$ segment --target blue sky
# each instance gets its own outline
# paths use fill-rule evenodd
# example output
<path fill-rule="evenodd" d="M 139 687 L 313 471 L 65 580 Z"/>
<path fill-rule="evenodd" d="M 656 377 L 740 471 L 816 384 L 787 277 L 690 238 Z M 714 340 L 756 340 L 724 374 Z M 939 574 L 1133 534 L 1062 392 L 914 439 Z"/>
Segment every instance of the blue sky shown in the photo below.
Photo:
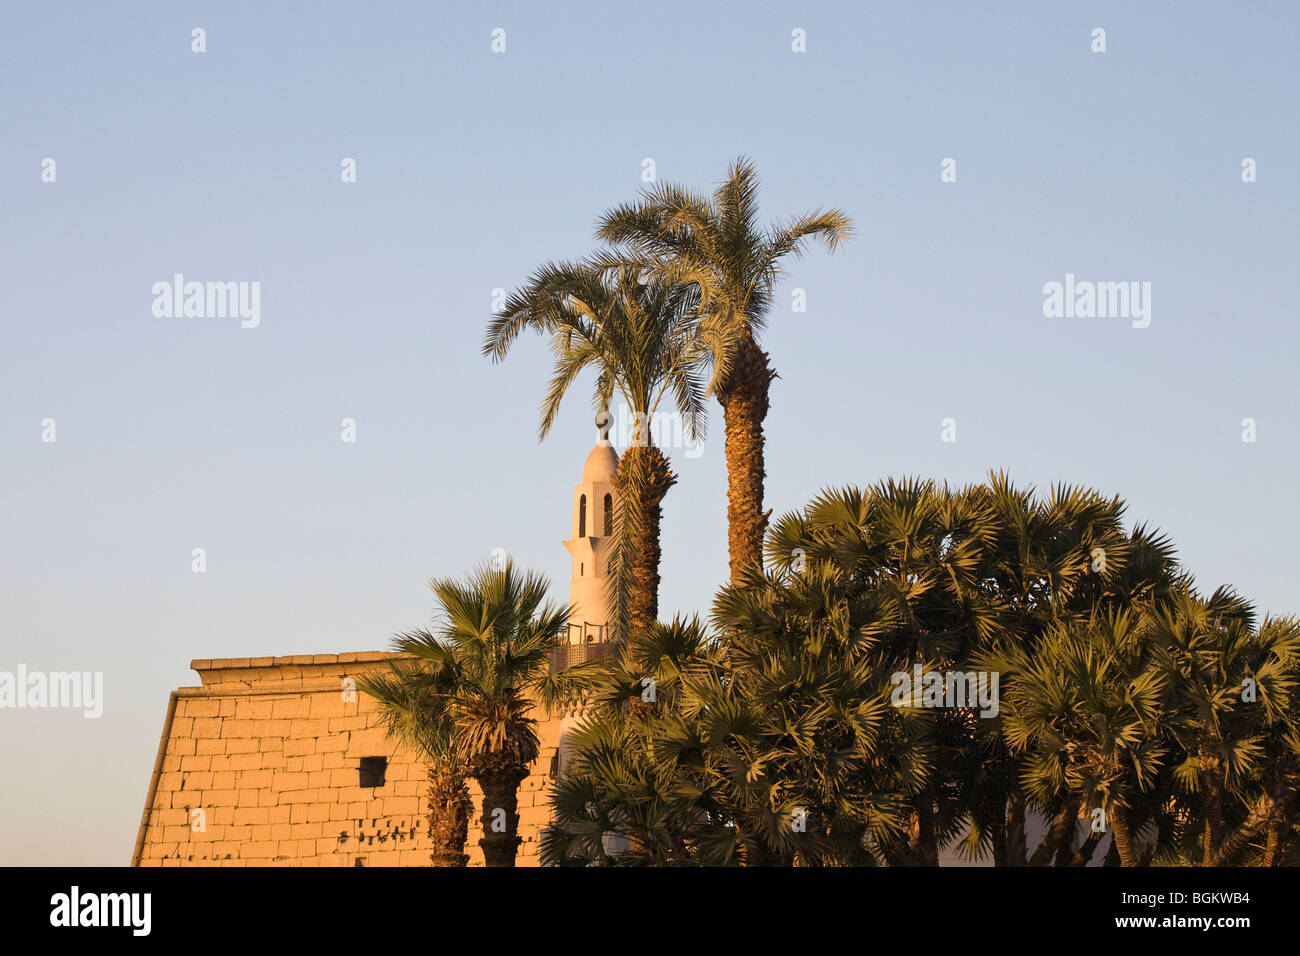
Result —
<path fill-rule="evenodd" d="M 768 424 L 768 504 L 781 514 L 828 486 L 913 473 L 963 483 L 1004 468 L 1020 483 L 1082 482 L 1127 498 L 1131 516 L 1166 529 L 1203 586 L 1232 583 L 1270 612 L 1296 614 L 1298 426 L 1296 45 L 1300 15 L 1295 4 L 1101 3 L 666 3 L 642 5 L 239 3 L 173 5 L 52 3 L 7 8 L 0 34 L 0 262 L 6 295 L 0 363 L 0 667 L 105 672 L 105 715 L 94 721 L 68 711 L 0 710 L 0 863 L 128 863 L 170 689 L 196 682 L 190 659 L 383 649 L 394 630 L 428 622 L 430 575 L 457 575 L 501 546 L 567 591 L 569 498 L 594 435 L 586 389 L 575 393 L 547 441 L 536 441 L 537 409 L 549 371 L 544 343 L 525 339 L 499 367 L 478 355 L 494 289 L 515 287 L 543 260 L 589 253 L 597 214 L 637 193 L 645 157 L 661 178 L 708 189 L 741 152 L 758 164 L 769 220 L 832 204 L 854 217 L 858 237 L 834 257 L 819 250 L 791 266 L 764 338 L 778 372 Z M 681 480 L 665 501 L 662 610 L 706 611 L 727 570 L 721 419 L 715 409 L 701 456 L 672 455 Z M 260 281 L 261 321 L 155 318 L 150 287 L 178 272 L 198 281 Z M 1152 283 L 1152 321 L 1044 318 L 1042 286 L 1065 278 Z M 343 157 L 357 160 L 358 182 L 339 181 Z M 341 419 L 356 419 L 357 443 L 340 442 Z M 939 182 L 943 158 L 957 160 L 957 182 Z M 207 52 L 191 53 L 192 28 L 206 29 Z M 1240 181 L 1244 157 L 1257 160 L 1258 182 Z M 807 30 L 807 53 L 791 52 L 792 29 Z M 191 573 L 193 548 L 206 549 L 207 573 Z M 957 442 L 939 441 L 945 417 L 957 421 Z M 1090 51 L 1093 28 L 1106 29 L 1106 53 Z M 57 182 L 41 182 L 43 158 L 56 159 Z M 57 442 L 41 442 L 42 419 L 56 420 Z M 1245 417 L 1257 420 L 1257 442 L 1240 440 Z M 807 312 L 791 311 L 793 288 L 806 290 Z M 506 30 L 506 53 L 490 51 L 495 27 Z"/>

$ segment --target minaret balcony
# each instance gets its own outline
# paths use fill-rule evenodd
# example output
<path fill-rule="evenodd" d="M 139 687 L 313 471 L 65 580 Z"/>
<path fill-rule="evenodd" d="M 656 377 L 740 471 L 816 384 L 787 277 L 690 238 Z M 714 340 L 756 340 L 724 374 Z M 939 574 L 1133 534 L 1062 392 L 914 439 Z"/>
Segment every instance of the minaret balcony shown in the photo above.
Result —
<path fill-rule="evenodd" d="M 606 639 L 606 629 L 604 625 L 594 625 L 583 623 L 569 623 L 567 639 L 552 650 L 550 666 L 551 673 L 556 673 L 581 663 L 604 661 L 607 656 L 609 645 Z"/>

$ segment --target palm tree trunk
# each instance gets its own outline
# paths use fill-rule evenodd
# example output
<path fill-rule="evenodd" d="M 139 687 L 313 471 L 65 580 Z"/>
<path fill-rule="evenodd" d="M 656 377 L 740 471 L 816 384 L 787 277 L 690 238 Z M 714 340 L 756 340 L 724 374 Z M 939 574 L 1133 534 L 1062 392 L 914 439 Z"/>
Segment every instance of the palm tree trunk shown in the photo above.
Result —
<path fill-rule="evenodd" d="M 1026 820 L 1026 797 L 1018 783 L 1013 782 L 1007 803 L 1006 850 L 1007 866 L 1021 867 L 1026 865 L 1027 852 L 1025 826 Z"/>
<path fill-rule="evenodd" d="M 731 584 L 736 584 L 746 566 L 762 566 L 762 547 L 768 516 L 763 509 L 765 469 L 763 424 L 769 407 L 769 387 L 775 375 L 768 363 L 768 356 L 751 338 L 738 348 L 735 364 L 717 395 L 724 412 L 725 434 L 725 454 L 728 476 L 728 528 Z"/>
<path fill-rule="evenodd" d="M 1233 860 L 1260 831 L 1266 827 L 1273 812 L 1273 804 L 1268 796 L 1260 796 L 1252 807 L 1246 819 L 1222 840 L 1213 857 L 1205 861 L 1203 865 L 1210 866 L 1221 866 L 1230 865 Z"/>
<path fill-rule="evenodd" d="M 1098 832 L 1090 832 L 1081 844 L 1079 848 L 1074 851 L 1069 860 L 1068 866 L 1075 867 L 1085 867 L 1091 861 L 1097 846 L 1102 838 L 1103 834 Z"/>
<path fill-rule="evenodd" d="M 465 867 L 468 863 L 468 856 L 464 851 L 468 836 L 469 817 L 473 809 L 464 776 L 429 766 L 428 772 L 427 807 L 429 815 L 428 835 L 432 844 L 431 860 L 434 867 Z"/>
<path fill-rule="evenodd" d="M 1268 826 L 1264 865 L 1268 867 L 1281 867 L 1288 857 L 1290 839 L 1290 823 L 1285 813 L 1274 813 L 1270 818 Z"/>
<path fill-rule="evenodd" d="M 1291 828 L 1291 805 L 1294 799 L 1294 791 L 1283 778 L 1275 777 L 1268 788 L 1269 808 L 1264 865 L 1268 867 L 1282 866 L 1289 855 Z"/>
<path fill-rule="evenodd" d="M 1040 844 L 1028 862 L 1029 867 L 1049 866 L 1058 853 L 1061 846 L 1068 843 L 1073 834 L 1077 812 L 1072 801 L 1067 800 L 1058 810 Z"/>
<path fill-rule="evenodd" d="M 660 534 L 662 511 L 661 502 L 676 480 L 662 451 L 652 444 L 630 446 L 625 452 L 616 477 L 621 500 L 635 506 L 635 513 L 628 513 L 623 524 L 629 537 L 627 555 L 630 563 L 627 590 L 628 633 L 635 639 L 647 634 L 658 619 L 658 595 L 661 553 Z"/>
<path fill-rule="evenodd" d="M 938 839 L 935 830 L 935 816 L 933 808 L 933 795 L 931 790 L 928 788 L 921 793 L 917 805 L 915 840 L 918 857 L 922 866 L 938 866 Z"/>
<path fill-rule="evenodd" d="M 1129 811 L 1120 807 L 1114 807 L 1110 816 L 1110 822 L 1114 843 L 1118 853 L 1122 867 L 1135 867 L 1140 865 L 1140 859 L 1133 841 L 1133 836 L 1130 823 Z"/>
<path fill-rule="evenodd" d="M 1006 821 L 1001 819 L 991 819 L 988 828 L 992 850 L 993 867 L 1003 868 L 1008 866 L 1007 832 Z"/>
<path fill-rule="evenodd" d="M 1112 837 L 1111 843 L 1103 860 L 1102 865 L 1106 867 L 1118 867 L 1123 865 L 1119 855 L 1118 845 Z M 1149 855 L 1144 859 L 1143 865 L 1149 865 Z"/>
<path fill-rule="evenodd" d="M 475 764 L 474 775 L 483 793 L 481 824 L 483 836 L 479 841 L 487 867 L 513 867 L 521 838 L 518 834 L 517 798 L 519 785 L 527 776 L 527 770 L 501 751 L 480 757 Z"/>
<path fill-rule="evenodd" d="M 1217 756 L 1203 749 L 1199 754 L 1200 771 L 1205 795 L 1204 804 L 1205 828 L 1204 827 L 1202 866 L 1214 866 L 1223 840 L 1223 810 L 1222 765 Z"/>
<path fill-rule="evenodd" d="M 1019 841 L 1021 846 L 1019 858 L 1015 856 L 1014 847 L 1016 836 L 1013 831 L 1015 812 L 1012 798 L 1016 788 L 1013 783 L 1010 788 L 990 787 L 982 807 L 983 827 L 988 834 L 992 850 L 993 866 L 999 868 L 1024 865 L 1023 804 L 1021 808 Z M 1010 763 L 1004 763 L 1002 769 L 1004 775 Z"/>

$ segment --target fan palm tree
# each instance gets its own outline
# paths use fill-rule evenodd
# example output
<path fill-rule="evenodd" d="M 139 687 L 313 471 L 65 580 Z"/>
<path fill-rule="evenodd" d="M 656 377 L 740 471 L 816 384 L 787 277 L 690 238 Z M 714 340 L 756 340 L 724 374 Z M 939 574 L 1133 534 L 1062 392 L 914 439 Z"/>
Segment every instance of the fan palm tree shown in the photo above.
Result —
<path fill-rule="evenodd" d="M 454 721 L 450 704 L 460 684 L 460 671 L 455 655 L 446 655 L 434 661 L 421 662 L 402 658 L 389 659 L 389 672 L 364 675 L 358 678 L 358 686 L 377 701 L 389 735 L 424 756 L 427 766 L 426 804 L 429 816 L 428 835 L 432 845 L 431 862 L 435 867 L 465 867 L 469 861 L 465 850 L 472 805 L 466 781 L 468 769 L 456 746 Z"/>
<path fill-rule="evenodd" d="M 1300 788 L 1300 716 L 1295 705 L 1297 695 L 1300 691 L 1300 620 L 1293 618 L 1269 618 L 1260 626 L 1255 658 L 1251 666 L 1258 701 L 1262 704 L 1260 722 L 1265 726 L 1263 740 L 1265 768 L 1260 781 L 1269 812 L 1261 861 L 1264 866 L 1296 865 L 1293 856 L 1296 825 L 1296 795 Z"/>
<path fill-rule="evenodd" d="M 1222 587 L 1205 599 L 1189 589 L 1180 590 L 1168 604 L 1151 615 L 1151 625 L 1174 693 L 1172 727 L 1184 758 L 1173 774 L 1186 802 L 1203 824 L 1196 855 L 1201 866 L 1230 865 L 1263 833 L 1268 842 L 1264 860 L 1277 863 L 1294 814 L 1291 803 L 1297 779 L 1297 747 L 1300 727 L 1292 703 L 1300 682 L 1300 626 L 1292 619 L 1268 619 L 1256 628 L 1254 606 L 1230 589 Z"/>
<path fill-rule="evenodd" d="M 1228 590 L 1196 597 L 1167 540 L 1141 527 L 1125 532 L 1122 501 L 1061 485 L 1043 500 L 995 475 L 989 483 L 956 490 L 912 480 L 833 490 L 775 522 L 767 540 L 768 570 L 752 566 L 717 596 L 711 618 L 726 640 L 708 639 L 694 627 L 658 625 L 648 640 L 636 640 L 593 687 L 597 714 L 575 734 L 574 770 L 556 790 L 556 822 L 547 832 L 549 861 L 608 864 L 935 865 L 941 848 L 964 834 L 960 851 L 1002 865 L 1086 866 L 1112 834 L 1106 865 L 1285 863 L 1293 861 L 1300 776 L 1300 722 L 1293 703 L 1300 686 L 1300 621 L 1272 618 L 1255 628 L 1253 608 Z M 986 671 L 1000 676 L 1001 712 L 955 701 L 910 707 L 891 696 L 893 679 L 919 663 L 923 671 Z M 1048 832 L 1031 852 L 1025 845 L 1026 809 L 1045 814 Z M 1078 838 L 1078 820 L 1105 812 L 1105 828 Z M 621 854 L 604 846 L 611 831 L 629 842 Z M 644 675 L 652 677 L 659 699 L 645 703 Z"/>
<path fill-rule="evenodd" d="M 683 673 L 717 663 L 718 650 L 696 618 L 655 623 L 649 634 L 632 638 L 618 665 L 608 667 L 592 685 L 594 708 L 574 731 L 570 743 L 572 759 L 550 794 L 555 817 L 542 836 L 541 859 L 547 865 L 605 865 L 636 866 L 728 865 L 737 862 L 737 843 L 723 787 L 702 761 L 699 740 L 683 710 Z M 654 681 L 654 702 L 646 703 L 646 677 Z"/>
<path fill-rule="evenodd" d="M 1045 500 L 1012 486 L 1004 475 L 991 475 L 988 483 L 955 490 L 916 480 L 885 481 L 865 492 L 850 488 L 824 492 L 802 512 L 785 516 L 774 524 L 767 541 L 768 565 L 779 571 L 806 564 L 805 575 L 832 573 L 854 583 L 847 597 L 878 614 L 875 631 L 860 638 L 877 642 L 876 655 L 904 672 L 920 660 L 926 669 L 967 671 L 973 668 L 1010 677 L 1032 664 L 1045 631 L 1062 622 L 1087 621 L 1095 608 L 1128 607 L 1136 600 L 1164 593 L 1176 572 L 1168 542 L 1140 528 L 1129 535 L 1122 526 L 1123 502 L 1087 489 L 1057 486 Z M 927 732 L 915 745 L 935 769 L 914 796 L 908 839 L 887 850 L 898 862 L 935 863 L 939 849 L 965 822 L 970 825 L 959 851 L 974 859 L 991 853 L 997 866 L 1058 860 L 1075 819 L 1064 802 L 1040 807 L 1059 823 L 1031 856 L 1026 847 L 1026 792 L 1020 783 L 1026 757 L 1007 748 L 1002 718 L 977 719 L 959 707 L 928 713 Z"/>
<path fill-rule="evenodd" d="M 770 511 L 764 512 L 764 422 L 769 406 L 769 387 L 776 374 L 758 342 L 786 256 L 799 256 L 809 241 L 820 238 L 832 252 L 852 234 L 850 218 L 837 209 L 815 211 L 763 230 L 758 223 L 758 176 L 753 164 L 743 157 L 731 164 L 726 179 L 709 198 L 676 185 L 656 184 L 637 201 L 610 209 L 601 219 L 597 236 L 621 247 L 667 282 L 692 284 L 700 294 L 697 338 L 710 353 L 712 369 L 708 390 L 722 405 L 725 421 L 725 454 L 727 466 L 730 573 L 734 583 L 746 565 L 761 564 L 763 538 Z M 626 259 L 618 251 L 600 256 L 600 260 L 618 268 Z"/>
<path fill-rule="evenodd" d="M 607 271 L 582 262 L 560 262 L 543 265 L 524 287 L 511 296 L 487 329 L 483 352 L 499 361 L 521 331 L 528 329 L 549 334 L 556 365 L 542 408 L 539 435 L 544 438 L 552 427 L 562 401 L 578 375 L 589 369 L 596 372 L 593 400 L 596 411 L 607 412 L 616 393 L 622 397 L 634 419 L 635 431 L 620 461 L 615 480 L 619 493 L 610 570 L 613 636 L 620 644 L 629 632 L 645 634 L 658 618 L 661 502 L 676 480 L 665 455 L 653 442 L 653 419 L 667 399 L 683 419 L 685 438 L 694 441 L 703 435 L 705 407 L 700 353 L 691 332 L 699 295 L 690 287 L 643 281 L 642 269 L 632 266 Z"/>
<path fill-rule="evenodd" d="M 517 791 L 540 751 L 533 703 L 551 704 L 557 687 L 548 674 L 551 652 L 566 631 L 569 608 L 547 602 L 548 580 L 535 573 L 520 574 L 509 561 L 502 569 L 483 567 L 473 570 L 464 582 L 437 578 L 430 582 L 441 609 L 436 633 L 420 629 L 397 637 L 393 648 L 413 659 L 409 667 L 398 667 L 383 685 L 376 685 L 381 701 L 414 697 L 419 706 L 389 709 L 391 726 L 406 730 L 407 737 L 446 752 L 482 790 L 482 846 L 486 866 L 513 866 L 518 845 Z M 437 698 L 438 705 L 425 708 L 424 701 Z"/>
<path fill-rule="evenodd" d="M 1023 772 L 1023 785 L 1040 806 L 1056 808 L 1056 818 L 1070 823 L 1059 851 L 1071 853 L 1074 824 L 1081 810 L 1104 813 L 1095 817 L 1111 830 L 1122 866 L 1142 866 L 1151 856 L 1140 844 L 1133 810 L 1144 794 L 1154 791 L 1170 750 L 1160 727 L 1165 714 L 1166 677 L 1153 661 L 1152 646 L 1141 629 L 1137 614 L 1121 612 L 1102 616 L 1087 625 L 1063 625 L 1052 628 L 1043 639 L 1031 663 L 1020 671 L 1007 694 L 1006 735 L 1013 752 L 1030 754 Z M 1084 843 L 1088 852 L 1077 854 L 1083 863 L 1090 857 L 1097 841 L 1093 837 Z"/>
<path fill-rule="evenodd" d="M 620 667 L 612 668 L 594 697 L 601 706 L 574 732 L 572 763 L 554 789 L 555 820 L 543 834 L 542 860 L 555 864 L 638 865 L 864 865 L 876 862 L 867 842 L 890 837 L 901 828 L 900 765 L 886 726 L 892 713 L 883 676 L 868 676 L 872 665 L 866 655 L 846 664 L 843 644 L 820 635 L 807 640 L 797 628 L 777 635 L 764 631 L 740 657 L 732 654 L 739 646 L 712 641 L 697 621 L 658 622 L 648 637 L 631 643 Z M 643 674 L 654 678 L 654 703 L 645 703 Z M 615 836 L 627 845 L 614 853 L 610 839 Z"/>
<path fill-rule="evenodd" d="M 1055 485 L 1045 499 L 1035 496 L 1033 488 L 1017 488 L 1004 473 L 993 473 L 985 484 L 966 489 L 965 494 L 991 511 L 993 534 L 980 557 L 981 590 L 991 599 L 993 628 L 985 628 L 971 661 L 977 668 L 1000 672 L 1007 681 L 1034 663 L 1038 646 L 1051 628 L 1068 623 L 1085 623 L 1101 612 L 1133 610 L 1143 603 L 1163 600 L 1181 575 L 1169 539 L 1141 525 L 1128 533 L 1122 524 L 1126 507 L 1121 497 L 1106 497 L 1091 488 Z M 1052 822 L 1037 848 L 1027 847 L 1026 810 L 1030 799 L 1022 783 L 1028 756 L 1011 751 L 1002 732 L 994 737 L 965 784 L 976 787 L 981 799 L 972 803 L 972 831 L 987 832 L 996 865 L 1021 866 L 1073 860 L 1068 851 L 1078 815 L 1065 797 L 1037 806 Z M 1135 820 L 1158 809 L 1158 801 L 1134 808 Z"/>
<path fill-rule="evenodd" d="M 989 547 L 996 530 L 991 513 L 976 495 L 913 479 L 889 480 L 865 490 L 847 488 L 824 491 L 802 511 L 780 517 L 766 541 L 770 566 L 779 573 L 804 568 L 781 587 L 785 603 L 805 589 L 816 602 L 807 604 L 811 624 L 823 616 L 854 628 L 855 654 L 869 647 L 873 666 L 887 676 L 921 665 L 923 671 L 966 670 L 964 664 L 982 635 L 997 628 L 1001 608 L 985 586 Z M 985 798 L 992 781 L 967 782 L 988 775 L 996 721 L 982 720 L 966 709 L 905 711 L 896 739 L 914 773 L 902 783 L 907 825 L 888 837 L 879 837 L 881 855 L 894 865 L 937 865 L 940 847 L 958 836 L 971 803 Z M 973 829 L 969 856 L 983 855 L 992 839 L 987 830 Z M 739 596 L 751 588 L 752 570 L 744 587 L 730 589 Z M 738 626 L 752 628 L 737 617 Z"/>

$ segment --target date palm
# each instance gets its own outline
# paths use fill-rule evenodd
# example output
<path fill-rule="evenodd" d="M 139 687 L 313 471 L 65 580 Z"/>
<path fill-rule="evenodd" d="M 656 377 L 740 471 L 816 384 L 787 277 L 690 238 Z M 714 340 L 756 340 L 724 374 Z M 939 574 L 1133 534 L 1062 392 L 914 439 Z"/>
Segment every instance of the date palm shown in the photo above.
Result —
<path fill-rule="evenodd" d="M 514 293 L 488 327 L 483 352 L 499 361 L 522 330 L 548 334 L 555 364 L 552 379 L 541 410 L 540 435 L 543 439 L 552 427 L 562 401 L 581 372 L 595 370 L 593 405 L 604 413 L 617 393 L 624 400 L 635 421 L 634 434 L 620 461 L 615 480 L 619 492 L 610 573 L 614 637 L 622 644 L 628 632 L 645 633 L 658 618 L 661 502 L 676 480 L 665 454 L 653 443 L 653 419 L 666 401 L 681 415 L 687 440 L 697 440 L 703 433 L 705 405 L 701 355 L 691 332 L 699 296 L 692 287 L 644 281 L 643 270 L 630 264 L 613 270 L 595 268 L 591 263 L 558 262 L 542 266 L 524 287 Z"/>
<path fill-rule="evenodd" d="M 758 176 L 753 164 L 743 157 L 731 164 L 726 179 L 710 198 L 671 184 L 654 185 L 636 202 L 612 208 L 601 218 L 598 235 L 640 260 L 667 282 L 692 284 L 699 292 L 698 340 L 710 353 L 712 370 L 708 390 L 722 405 L 725 422 L 725 452 L 728 474 L 729 569 L 734 583 L 746 565 L 761 564 L 763 538 L 770 511 L 764 511 L 764 421 L 768 411 L 770 385 L 776 374 L 759 342 L 772 301 L 774 285 L 784 275 L 783 260 L 800 255 L 810 240 L 820 239 L 832 252 L 851 235 L 851 220 L 839 209 L 819 210 L 764 229 L 758 223 Z M 627 257 L 616 251 L 599 257 L 614 266 Z"/>

